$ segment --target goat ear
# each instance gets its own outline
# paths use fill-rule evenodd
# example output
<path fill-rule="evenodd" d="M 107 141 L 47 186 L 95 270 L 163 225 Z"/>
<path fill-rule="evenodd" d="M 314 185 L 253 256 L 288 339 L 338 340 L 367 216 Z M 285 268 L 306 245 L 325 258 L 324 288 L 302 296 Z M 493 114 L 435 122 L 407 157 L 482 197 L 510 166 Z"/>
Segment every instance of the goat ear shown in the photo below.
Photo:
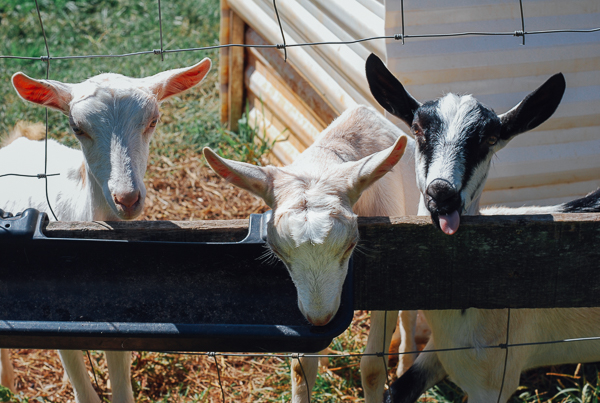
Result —
<path fill-rule="evenodd" d="M 351 204 L 354 205 L 358 200 L 363 191 L 390 171 L 399 161 L 405 152 L 407 143 L 407 137 L 403 135 L 396 140 L 394 145 L 385 150 L 375 153 L 356 162 L 352 168 L 351 187 L 349 194 Z"/>
<path fill-rule="evenodd" d="M 266 204 L 273 208 L 272 176 L 268 169 L 245 163 L 231 160 L 220 157 L 214 151 L 205 146 L 203 153 L 209 166 L 220 176 L 232 184 L 248 191 L 262 198 Z"/>
<path fill-rule="evenodd" d="M 69 111 L 69 104 L 72 98 L 70 85 L 52 80 L 39 80 L 33 79 L 21 72 L 17 72 L 12 77 L 12 83 L 19 96 L 25 100 L 41 105 L 56 109 L 68 115 Z"/>
<path fill-rule="evenodd" d="M 157 100 L 160 101 L 189 89 L 203 81 L 211 68 L 211 60 L 206 58 L 193 66 L 179 69 L 175 69 L 162 72 L 150 77 L 145 78 L 151 91 L 157 96 Z"/>
<path fill-rule="evenodd" d="M 535 128 L 550 118 L 557 108 L 561 101 L 566 87 L 565 79 L 562 73 L 558 73 L 550 78 L 540 87 L 528 95 L 516 106 L 506 113 L 499 116 L 501 121 L 501 132 L 500 136 L 502 140 L 509 140 L 519 134 Z"/>
<path fill-rule="evenodd" d="M 365 67 L 367 79 L 372 95 L 383 108 L 393 115 L 401 119 L 410 127 L 412 124 L 415 112 L 422 105 L 408 93 L 398 79 L 390 72 L 382 61 L 373 53 L 367 58 Z"/>

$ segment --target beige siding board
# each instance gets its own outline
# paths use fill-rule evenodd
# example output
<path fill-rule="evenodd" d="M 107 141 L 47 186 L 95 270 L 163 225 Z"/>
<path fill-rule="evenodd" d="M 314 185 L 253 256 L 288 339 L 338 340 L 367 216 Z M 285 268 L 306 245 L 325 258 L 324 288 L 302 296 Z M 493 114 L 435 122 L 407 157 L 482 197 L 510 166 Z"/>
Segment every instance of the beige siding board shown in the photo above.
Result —
<path fill-rule="evenodd" d="M 383 18 L 375 14 L 368 8 L 354 0 L 309 0 L 314 4 L 321 10 L 322 10 L 341 28 L 340 31 L 346 34 L 347 39 L 355 39 L 378 36 L 384 36 Z M 364 52 L 356 51 L 365 59 L 371 51 L 385 58 L 385 40 L 376 40 L 350 46 L 356 50 L 363 48 L 368 52 L 365 56 Z M 343 38 L 339 34 L 338 37 Z"/>
<path fill-rule="evenodd" d="M 269 105 L 269 109 L 294 133 L 301 142 L 307 146 L 312 143 L 320 131 L 312 125 L 310 123 L 295 106 L 290 100 L 286 99 L 266 78 L 255 69 L 249 68 L 246 73 L 246 85 L 253 93 L 265 103 Z"/>
<path fill-rule="evenodd" d="M 440 73 L 436 75 L 438 82 L 414 83 L 414 75 L 410 74 L 411 77 L 406 80 L 402 81 L 402 74 L 399 74 L 401 81 L 411 89 L 410 81 L 412 85 L 418 85 L 418 89 L 419 95 L 425 99 L 435 99 L 448 92 L 452 92 L 464 94 L 467 93 L 472 94 L 477 97 L 479 96 L 493 94 L 506 94 L 532 91 L 540 85 L 548 78 L 552 75 L 562 71 L 569 71 L 567 68 L 563 69 L 561 63 L 556 64 L 552 63 L 552 67 L 548 69 L 548 73 L 540 75 L 533 74 L 526 76 L 528 83 L 523 83 L 522 79 L 515 75 L 503 77 L 497 75 L 492 77 L 479 79 L 475 78 L 465 81 L 446 81 L 447 77 L 440 77 Z M 582 87 L 587 87 L 595 83 L 600 86 L 600 70 L 594 69 L 589 66 L 589 70 L 579 70 L 576 74 L 566 73 L 567 89 L 567 95 L 575 89 Z M 600 67 L 600 56 L 595 63 L 590 63 Z M 462 70 L 459 75 L 464 76 Z M 600 99 L 600 94 L 597 95 L 598 99 Z"/>
<path fill-rule="evenodd" d="M 510 3 L 483 5 L 472 5 L 460 7 L 440 7 L 417 10 L 410 8 L 405 3 L 405 23 L 407 27 L 415 27 L 422 26 L 432 33 L 438 33 L 435 28 L 451 23 L 471 23 L 475 21 L 491 21 L 501 19 L 513 19 L 518 23 L 518 27 L 512 29 L 520 29 L 520 9 L 518 1 Z M 526 29 L 528 25 L 527 20 L 534 17 L 564 16 L 596 13 L 600 13 L 600 3 L 596 1 L 583 0 L 583 1 L 570 0 L 566 3 L 562 0 L 539 2 L 523 1 Z M 401 26 L 402 17 L 400 11 L 388 11 L 386 15 L 386 27 L 396 27 Z M 510 31 L 509 27 L 504 31 Z"/>
<path fill-rule="evenodd" d="M 523 47 L 490 52 L 484 51 L 456 52 L 445 54 L 434 54 L 423 56 L 412 56 L 408 57 L 388 52 L 389 67 L 395 71 L 401 71 L 405 74 L 412 76 L 419 77 L 418 73 L 426 68 L 425 72 L 431 74 L 436 72 L 442 76 L 438 79 L 448 76 L 448 81 L 461 78 L 452 75 L 453 70 L 463 71 L 463 81 L 470 80 L 471 74 L 476 74 L 472 79 L 508 77 L 522 77 L 532 75 L 552 74 L 561 71 L 569 71 L 582 69 L 584 71 L 597 70 L 600 56 L 600 43 L 584 44 L 573 46 L 561 46 L 541 48 Z M 403 46 L 418 46 L 418 43 L 408 43 Z M 431 83 L 428 81 L 416 81 L 417 82 Z M 551 61 L 550 65 L 543 65 Z"/>
<path fill-rule="evenodd" d="M 290 91 L 294 93 L 295 98 L 309 111 L 309 115 L 319 122 L 319 125 L 314 125 L 323 128 L 329 125 L 338 115 L 331 105 L 323 98 L 310 82 L 291 65 L 282 58 L 279 50 L 266 48 L 252 48 L 249 53 L 253 54 L 266 65 L 268 65 L 281 80 Z M 251 44 L 264 45 L 269 44 L 258 33 L 251 28 L 246 31 L 246 41 Z"/>
<path fill-rule="evenodd" d="M 573 116 L 558 118 L 552 118 L 545 122 L 543 128 L 546 130 L 562 130 L 569 129 L 577 127 L 598 127 L 600 124 L 600 115 L 596 114 L 590 115 L 583 115 Z"/>
<path fill-rule="evenodd" d="M 328 61 L 317 52 L 312 49 L 307 49 L 307 53 L 312 57 L 314 61 L 318 63 L 323 70 L 325 74 L 335 80 L 338 84 L 353 101 L 357 104 L 371 105 L 379 110 L 383 110 L 375 101 L 370 93 L 365 93 L 366 87 L 360 88 L 356 87 L 353 82 L 347 80 L 347 77 L 339 73 L 339 69 L 328 63 Z M 365 80 L 365 86 L 366 84 L 366 78 Z M 362 61 L 363 65 L 364 61 Z"/>
<path fill-rule="evenodd" d="M 339 63 L 348 63 L 342 58 L 333 65 L 330 61 L 330 57 L 325 57 L 319 47 L 306 47 L 305 50 L 311 61 L 317 64 L 322 70 L 323 77 L 333 80 L 352 101 L 356 104 L 369 104 L 381 110 L 382 109 L 374 100 L 368 91 L 368 87 L 365 78 L 363 83 L 359 88 L 354 82 L 350 81 L 347 74 L 342 74 L 343 69 L 340 70 Z M 300 34 L 295 27 L 284 24 L 290 33 L 298 38 Z M 322 95 L 334 106 L 337 100 L 325 91 Z M 358 63 L 364 66 L 364 60 L 360 59 L 354 61 L 355 65 Z M 341 113 L 344 109 L 335 108 Z"/>
<path fill-rule="evenodd" d="M 382 22 L 385 17 L 385 7 L 383 3 L 383 0 L 378 1 L 376 0 L 358 0 L 358 2 L 367 8 L 382 20 Z"/>
<path fill-rule="evenodd" d="M 567 183 L 556 184 L 527 188 L 522 188 L 504 189 L 497 191 L 487 191 L 482 195 L 481 203 L 487 205 L 494 204 L 514 206 L 520 206 L 526 203 L 542 205 L 560 203 L 574 199 L 581 195 L 589 193 L 590 190 L 600 187 L 600 178 L 588 181 Z"/>
<path fill-rule="evenodd" d="M 512 148 L 498 153 L 488 179 L 489 188 L 536 186 L 546 183 L 558 183 L 562 182 L 588 180 L 595 176 L 600 178 L 600 140 L 592 140 L 592 141 L 554 145 Z"/>
<path fill-rule="evenodd" d="M 311 54 L 321 67 L 331 75 L 334 70 L 336 75 L 343 79 L 342 86 L 348 93 L 358 92 L 362 99 L 352 96 L 358 103 L 366 103 L 366 95 L 370 93 L 364 74 L 364 60 L 346 45 L 323 45 L 314 47 L 307 48 L 307 53 Z M 292 0 L 279 0 L 278 8 L 283 16 L 283 23 L 293 30 L 297 38 L 309 42 L 337 41 L 341 40 L 323 25 L 298 3 Z"/>
<path fill-rule="evenodd" d="M 317 133 L 323 130 L 325 127 L 320 121 L 316 119 L 306 106 L 289 88 L 279 75 L 269 66 L 268 62 L 257 53 L 250 52 L 253 59 L 253 66 L 259 74 L 265 77 L 268 83 L 273 86 L 274 90 L 281 94 L 282 97 L 287 100 L 312 127 L 309 130 L 315 129 Z M 312 144 L 311 140 L 308 145 Z"/>
<path fill-rule="evenodd" d="M 300 152 L 305 150 L 306 146 L 299 141 L 295 133 L 292 132 L 287 125 L 282 122 L 274 115 L 272 110 L 266 105 L 254 94 L 250 91 L 248 99 L 250 104 L 254 109 L 258 109 L 254 115 L 270 123 L 269 129 L 270 128 L 272 133 L 279 133 L 278 137 L 270 136 L 273 138 L 277 138 L 279 142 L 284 141 L 289 142 L 294 148 Z M 258 124 L 263 127 L 267 126 L 261 122 L 250 122 L 254 125 Z M 261 137 L 263 134 L 261 131 L 260 133 Z"/>
<path fill-rule="evenodd" d="M 597 163 L 597 156 L 592 157 L 588 156 L 579 158 L 565 159 L 561 161 L 535 160 L 531 160 L 527 162 L 522 161 L 511 166 L 493 166 L 486 184 L 486 190 L 494 190 L 507 189 L 513 187 L 532 187 L 553 184 L 567 183 L 575 181 L 588 181 L 598 177 L 598 172 L 600 168 Z M 517 168 L 521 168 L 520 175 L 516 174 Z"/>
<path fill-rule="evenodd" d="M 331 15 L 319 7 L 320 5 L 311 0 L 298 0 L 298 3 L 304 8 L 325 27 L 329 30 L 342 41 L 349 41 L 354 39 L 350 33 L 346 32 L 342 26 L 340 26 L 334 18 L 335 16 Z M 362 44 L 357 44 L 349 45 L 349 48 L 362 58 L 366 58 L 372 51 L 367 47 L 368 43 Z M 382 40 L 381 49 L 385 51 L 385 42 Z"/>
<path fill-rule="evenodd" d="M 293 162 L 293 160 L 301 153 L 289 142 L 276 142 L 272 150 L 272 153 L 279 162 L 283 165 L 287 165 Z M 260 112 L 256 107 L 250 111 L 249 116 L 251 122 L 255 121 L 259 122 L 259 130 L 266 131 L 266 137 L 272 141 L 281 138 L 281 134 Z"/>
<path fill-rule="evenodd" d="M 423 66 L 437 65 L 434 60 L 425 61 L 411 69 L 405 66 L 406 60 L 390 59 L 388 54 L 389 67 L 403 83 L 409 86 L 430 85 L 434 84 L 441 85 L 454 82 L 467 83 L 473 80 L 479 80 L 535 76 L 546 77 L 559 72 L 570 72 L 575 71 L 590 72 L 600 70 L 600 57 L 567 58 L 562 60 L 556 60 L 537 62 L 503 64 L 493 64 L 488 66 L 448 68 L 443 70 L 423 70 Z M 599 45 L 595 45 L 596 50 Z"/>
<path fill-rule="evenodd" d="M 575 143 L 595 140 L 600 137 L 600 128 L 597 126 L 590 126 L 588 127 L 575 127 L 567 129 L 549 130 L 536 130 L 520 135 L 510 142 L 506 148 L 508 150 L 512 148 L 538 146 L 542 146 L 554 144 L 562 144 Z"/>
<path fill-rule="evenodd" d="M 311 82 L 324 98 L 340 113 L 349 107 L 357 104 L 340 85 L 323 70 L 303 48 L 298 47 L 287 49 L 289 61 L 307 80 Z M 230 6 L 244 18 L 248 24 L 252 26 L 261 36 L 272 43 L 281 43 L 281 34 L 272 14 L 272 9 L 270 14 L 265 13 L 257 2 L 246 0 L 229 0 Z M 299 43 L 287 31 L 286 37 L 289 44 L 294 43 Z"/>

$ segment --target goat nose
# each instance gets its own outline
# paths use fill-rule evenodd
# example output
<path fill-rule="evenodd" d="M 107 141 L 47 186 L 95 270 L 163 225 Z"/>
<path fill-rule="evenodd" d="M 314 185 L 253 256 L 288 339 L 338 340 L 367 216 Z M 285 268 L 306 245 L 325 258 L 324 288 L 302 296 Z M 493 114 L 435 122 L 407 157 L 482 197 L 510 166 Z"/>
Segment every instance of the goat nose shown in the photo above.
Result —
<path fill-rule="evenodd" d="M 426 190 L 427 195 L 434 199 L 436 203 L 442 203 L 456 197 L 458 193 L 456 189 L 453 184 L 448 181 L 444 179 L 434 179 L 429 185 Z"/>
<path fill-rule="evenodd" d="M 114 194 L 114 200 L 116 204 L 121 205 L 125 209 L 133 207 L 139 201 L 140 197 L 140 191 L 132 192 L 120 194 Z"/>
<path fill-rule="evenodd" d="M 332 318 L 332 314 L 330 314 L 323 318 L 314 319 L 309 315 L 306 316 L 307 319 L 312 325 L 317 326 L 323 326 L 330 322 L 331 318 Z"/>

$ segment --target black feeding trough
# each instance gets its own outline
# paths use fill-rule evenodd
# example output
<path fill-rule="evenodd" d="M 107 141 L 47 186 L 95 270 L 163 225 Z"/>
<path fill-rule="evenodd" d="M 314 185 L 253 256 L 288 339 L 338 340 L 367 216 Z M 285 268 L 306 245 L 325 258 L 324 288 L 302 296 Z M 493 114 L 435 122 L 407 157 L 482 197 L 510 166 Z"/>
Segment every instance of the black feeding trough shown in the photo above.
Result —
<path fill-rule="evenodd" d="M 347 328 L 353 316 L 352 285 L 352 261 L 344 287 L 341 306 L 335 318 L 326 326 L 316 327 L 309 324 L 298 309 L 296 290 L 283 263 L 264 263 L 259 259 L 265 252 L 266 225 L 271 212 L 251 215 L 248 236 L 240 242 L 223 243 L 211 242 L 168 242 L 48 238 L 41 232 L 47 216 L 32 208 L 17 216 L 0 215 L 0 348 L 16 348 L 187 351 L 259 352 L 316 352 L 328 346 L 331 340 Z"/>

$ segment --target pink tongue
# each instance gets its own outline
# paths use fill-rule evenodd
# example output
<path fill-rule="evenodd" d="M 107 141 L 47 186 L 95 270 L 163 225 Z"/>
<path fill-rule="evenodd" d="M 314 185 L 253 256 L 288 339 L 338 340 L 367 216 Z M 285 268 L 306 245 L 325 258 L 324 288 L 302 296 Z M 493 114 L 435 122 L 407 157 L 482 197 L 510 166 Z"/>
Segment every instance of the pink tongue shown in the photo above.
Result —
<path fill-rule="evenodd" d="M 446 234 L 450 235 L 454 234 L 457 230 L 459 226 L 460 222 L 460 217 L 457 210 L 447 215 L 439 215 L 439 221 L 441 230 Z"/>

